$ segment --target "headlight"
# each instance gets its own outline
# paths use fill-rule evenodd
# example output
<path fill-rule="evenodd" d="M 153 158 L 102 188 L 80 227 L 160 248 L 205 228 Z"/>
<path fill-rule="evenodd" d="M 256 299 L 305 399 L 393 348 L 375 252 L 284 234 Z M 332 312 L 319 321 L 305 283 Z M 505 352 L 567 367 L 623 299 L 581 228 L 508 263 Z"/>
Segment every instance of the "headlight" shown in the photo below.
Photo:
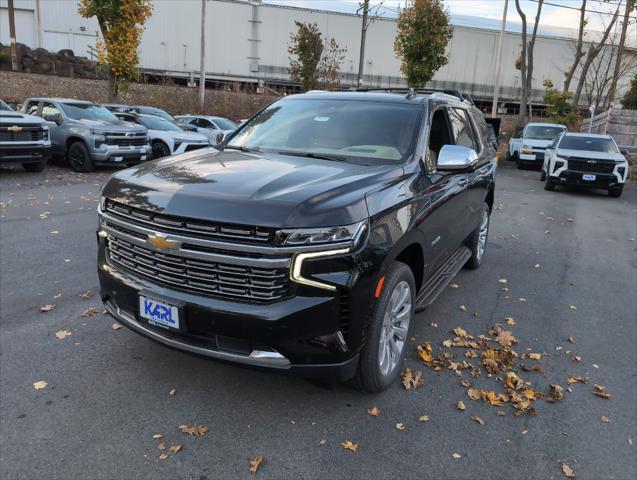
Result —
<path fill-rule="evenodd" d="M 104 212 L 106 208 L 106 197 L 102 196 L 101 195 L 99 203 L 99 207 L 98 211 L 100 212 Z"/>
<path fill-rule="evenodd" d="M 533 152 L 532 147 L 531 147 L 524 145 L 523 145 L 520 152 L 523 154 L 533 154 Z"/>
<path fill-rule="evenodd" d="M 351 242 L 357 243 L 362 236 L 367 227 L 367 221 L 344 226 L 327 227 L 303 229 L 287 229 L 277 231 L 275 237 L 277 244 L 284 246 L 303 246 Z"/>

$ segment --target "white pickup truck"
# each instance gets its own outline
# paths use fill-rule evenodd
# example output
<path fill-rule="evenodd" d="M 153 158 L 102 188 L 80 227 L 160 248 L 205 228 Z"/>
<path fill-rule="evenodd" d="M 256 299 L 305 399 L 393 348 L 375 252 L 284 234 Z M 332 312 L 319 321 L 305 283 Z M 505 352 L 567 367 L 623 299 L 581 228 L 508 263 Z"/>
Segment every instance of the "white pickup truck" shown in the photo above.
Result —
<path fill-rule="evenodd" d="M 554 140 L 558 136 L 567 130 L 566 125 L 547 123 L 528 123 L 521 132 L 517 131 L 509 141 L 508 159 L 515 160 L 518 168 L 522 168 L 526 164 L 533 165 L 539 168 L 543 164 L 545 150 Z"/>

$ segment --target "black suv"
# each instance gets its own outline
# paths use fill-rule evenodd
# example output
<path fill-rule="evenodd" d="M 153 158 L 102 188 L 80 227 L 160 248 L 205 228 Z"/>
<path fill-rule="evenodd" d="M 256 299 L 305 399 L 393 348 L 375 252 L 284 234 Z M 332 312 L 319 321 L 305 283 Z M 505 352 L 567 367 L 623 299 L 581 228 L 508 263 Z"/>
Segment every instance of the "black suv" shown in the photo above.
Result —
<path fill-rule="evenodd" d="M 483 260 L 494 196 L 495 153 L 482 113 L 461 95 L 411 89 L 398 92 L 311 92 L 282 98 L 265 107 L 215 149 L 204 149 L 118 171 L 103 188 L 99 211 L 98 266 L 102 299 L 110 315 L 131 329 L 165 345 L 208 357 L 311 377 L 354 378 L 363 389 L 373 392 L 386 388 L 398 377 L 415 312 L 428 306 L 462 267 L 477 268 Z"/>

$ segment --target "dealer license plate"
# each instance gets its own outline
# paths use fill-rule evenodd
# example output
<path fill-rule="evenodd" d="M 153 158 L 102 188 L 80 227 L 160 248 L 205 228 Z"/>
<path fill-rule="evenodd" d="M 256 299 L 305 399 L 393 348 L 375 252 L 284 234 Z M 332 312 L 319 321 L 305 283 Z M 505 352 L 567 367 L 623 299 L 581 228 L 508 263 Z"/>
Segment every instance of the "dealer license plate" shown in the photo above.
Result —
<path fill-rule="evenodd" d="M 594 181 L 596 179 L 596 175 L 587 174 L 583 174 L 583 180 L 590 181 Z"/>
<path fill-rule="evenodd" d="M 140 295 L 139 298 L 139 307 L 140 317 L 141 317 L 149 321 L 149 323 L 158 326 L 179 329 L 179 311 L 178 307 L 161 301 Z"/>

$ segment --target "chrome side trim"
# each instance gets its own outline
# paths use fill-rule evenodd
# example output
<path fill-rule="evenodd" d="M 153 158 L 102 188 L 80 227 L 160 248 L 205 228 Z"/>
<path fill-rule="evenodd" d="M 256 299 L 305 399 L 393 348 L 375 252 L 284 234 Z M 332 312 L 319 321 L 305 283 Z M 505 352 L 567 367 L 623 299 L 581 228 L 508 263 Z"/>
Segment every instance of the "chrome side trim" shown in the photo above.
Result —
<path fill-rule="evenodd" d="M 146 336 L 158 342 L 170 347 L 216 359 L 224 360 L 247 365 L 258 366 L 284 368 L 289 368 L 291 364 L 287 358 L 275 351 L 267 351 L 253 350 L 249 356 L 245 356 L 227 352 L 205 348 L 170 338 L 147 328 L 130 315 L 120 310 L 117 306 L 113 305 L 110 301 L 105 301 L 104 305 L 109 314 L 122 323 L 141 334 Z"/>
<path fill-rule="evenodd" d="M 300 252 L 310 252 L 342 247 L 350 247 L 351 242 L 342 242 L 331 244 L 312 245 L 308 246 L 280 247 L 237 243 L 229 241 L 220 241 L 180 235 L 171 233 L 170 230 L 166 230 L 155 228 L 148 228 L 132 223 L 124 221 L 102 210 L 98 212 L 102 219 L 113 224 L 130 230 L 145 236 L 153 235 L 159 232 L 166 234 L 172 239 L 195 246 L 245 253 L 253 253 L 276 256 L 285 255 L 289 255 Z"/>

